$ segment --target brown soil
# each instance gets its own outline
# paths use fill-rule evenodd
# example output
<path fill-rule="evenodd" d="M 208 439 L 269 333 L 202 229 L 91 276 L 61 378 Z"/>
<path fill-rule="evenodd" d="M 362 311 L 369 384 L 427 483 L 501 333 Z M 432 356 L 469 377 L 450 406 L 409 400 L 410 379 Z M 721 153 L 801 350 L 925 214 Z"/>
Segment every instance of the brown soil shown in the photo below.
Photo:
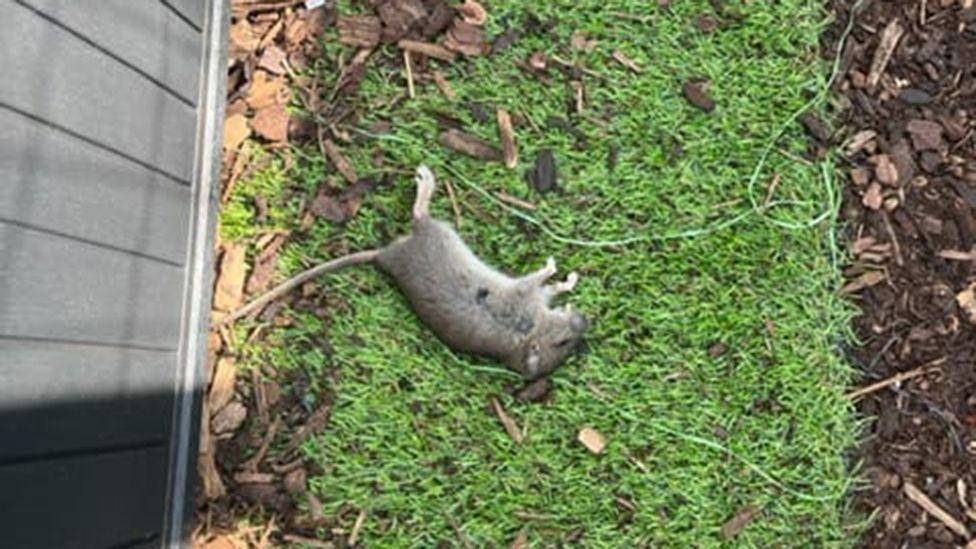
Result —
<path fill-rule="evenodd" d="M 973 285 L 976 237 L 976 149 L 972 114 L 976 103 L 976 10 L 961 0 L 916 0 L 895 2 L 863 1 L 844 51 L 842 70 L 835 89 L 841 105 L 844 151 L 850 172 L 844 212 L 855 262 L 847 270 L 848 288 L 863 312 L 854 323 L 862 345 L 851 352 L 864 377 L 864 386 L 928 365 L 928 373 L 870 392 L 857 401 L 868 422 L 859 456 L 870 484 L 855 498 L 859 511 L 878 514 L 862 541 L 865 547 L 955 547 L 970 541 L 957 525 L 956 532 L 907 496 L 911 484 L 970 532 L 976 532 L 976 515 L 973 511 L 976 470 L 976 339 L 973 294 L 967 290 Z M 834 1 L 838 21 L 826 36 L 827 50 L 834 51 L 851 14 L 852 0 Z M 878 71 L 884 56 L 876 53 L 886 33 L 889 39 L 901 35 L 887 65 Z M 872 86 L 872 63 L 880 79 Z"/>

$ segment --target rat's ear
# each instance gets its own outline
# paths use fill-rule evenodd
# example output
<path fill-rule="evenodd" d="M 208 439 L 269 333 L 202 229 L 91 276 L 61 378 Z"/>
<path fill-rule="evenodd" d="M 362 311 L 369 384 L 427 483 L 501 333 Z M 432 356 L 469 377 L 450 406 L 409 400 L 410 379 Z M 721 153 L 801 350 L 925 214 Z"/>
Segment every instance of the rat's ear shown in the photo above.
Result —
<path fill-rule="evenodd" d="M 589 326 L 589 323 L 585 317 L 580 313 L 574 312 L 570 319 L 570 328 L 575 334 L 579 335 L 586 331 Z"/>

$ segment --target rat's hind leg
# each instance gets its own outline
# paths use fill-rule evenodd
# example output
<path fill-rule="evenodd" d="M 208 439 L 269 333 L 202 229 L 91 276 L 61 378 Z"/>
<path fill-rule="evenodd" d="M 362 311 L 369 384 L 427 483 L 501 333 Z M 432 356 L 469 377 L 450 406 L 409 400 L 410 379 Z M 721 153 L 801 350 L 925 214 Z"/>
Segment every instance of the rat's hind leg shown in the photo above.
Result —
<path fill-rule="evenodd" d="M 541 285 L 554 275 L 557 270 L 554 258 L 549 257 L 544 267 L 536 271 L 524 276 L 519 279 L 520 283 L 532 286 L 537 285 Z"/>
<path fill-rule="evenodd" d="M 553 296 L 568 292 L 574 289 L 579 279 L 579 275 L 575 272 L 571 272 L 567 277 L 565 281 L 554 284 L 546 287 L 547 292 L 552 296 Z"/>
<path fill-rule="evenodd" d="M 431 170 L 425 165 L 420 165 L 417 169 L 415 180 L 417 184 L 417 193 L 413 209 L 413 217 L 415 220 L 425 218 L 429 216 L 429 205 L 436 187 L 436 180 Z"/>

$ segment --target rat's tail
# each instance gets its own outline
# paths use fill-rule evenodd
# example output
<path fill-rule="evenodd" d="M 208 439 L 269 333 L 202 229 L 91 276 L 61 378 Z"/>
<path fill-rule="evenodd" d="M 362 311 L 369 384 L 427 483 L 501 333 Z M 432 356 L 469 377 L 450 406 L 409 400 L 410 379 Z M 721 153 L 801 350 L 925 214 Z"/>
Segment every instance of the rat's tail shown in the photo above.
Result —
<path fill-rule="evenodd" d="M 374 261 L 378 254 L 379 250 L 365 250 L 337 258 L 307 270 L 284 282 L 224 317 L 215 322 L 216 326 L 227 324 L 252 313 L 256 311 L 295 288 L 323 274 L 341 269 L 350 266 Z"/>
<path fill-rule="evenodd" d="M 436 180 L 430 168 L 425 165 L 420 165 L 417 169 L 415 180 L 417 184 L 417 193 L 415 202 L 413 208 L 413 219 L 418 220 L 429 216 L 429 204 L 436 188 Z"/>

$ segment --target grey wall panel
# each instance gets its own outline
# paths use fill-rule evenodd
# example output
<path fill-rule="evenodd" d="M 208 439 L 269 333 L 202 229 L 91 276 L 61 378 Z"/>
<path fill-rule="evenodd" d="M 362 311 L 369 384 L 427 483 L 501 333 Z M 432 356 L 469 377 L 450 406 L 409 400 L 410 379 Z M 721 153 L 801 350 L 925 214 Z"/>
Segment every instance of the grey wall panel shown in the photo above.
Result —
<path fill-rule="evenodd" d="M 168 5 L 181 14 L 198 29 L 202 28 L 204 23 L 204 17 L 207 1 L 205 0 L 162 0 L 163 3 Z"/>
<path fill-rule="evenodd" d="M 113 0 L 99 0 L 95 2 L 66 2 L 62 0 L 20 0 L 61 24 L 165 86 L 193 105 L 197 100 L 202 47 L 199 33 L 178 18 L 163 4 L 153 1 Z"/>
<path fill-rule="evenodd" d="M 83 239 L 160 258 L 179 264 L 185 262 L 190 210 L 190 188 L 138 164 L 12 111 L 0 108 L 0 220 L 14 221 Z"/>
<path fill-rule="evenodd" d="M 0 462 L 55 453 L 132 445 L 163 440 L 169 435 L 177 359 L 177 353 L 50 342 L 0 339 L 0 458 Z"/>
<path fill-rule="evenodd" d="M 79 38 L 53 24 L 25 6 L 8 1 L 0 5 L 0 51 L 9 53 L 4 58 L 5 77 L 0 80 L 0 105 L 4 104 L 69 130 L 187 182 L 192 178 L 196 123 L 196 114 L 192 108 L 155 84 Z"/>
<path fill-rule="evenodd" d="M 166 349 L 175 349 L 178 343 L 184 273 L 182 268 L 153 260 L 0 222 L 0 336 L 92 342 Z"/>
<path fill-rule="evenodd" d="M 105 455 L 94 455 L 12 465 L 0 465 L 0 507 L 3 511 L 2 546 L 7 549 L 60 547 L 83 548 L 100 548 L 130 546 L 159 536 L 166 478 L 158 473 L 166 467 L 167 454 L 164 448 L 148 448 Z"/>

